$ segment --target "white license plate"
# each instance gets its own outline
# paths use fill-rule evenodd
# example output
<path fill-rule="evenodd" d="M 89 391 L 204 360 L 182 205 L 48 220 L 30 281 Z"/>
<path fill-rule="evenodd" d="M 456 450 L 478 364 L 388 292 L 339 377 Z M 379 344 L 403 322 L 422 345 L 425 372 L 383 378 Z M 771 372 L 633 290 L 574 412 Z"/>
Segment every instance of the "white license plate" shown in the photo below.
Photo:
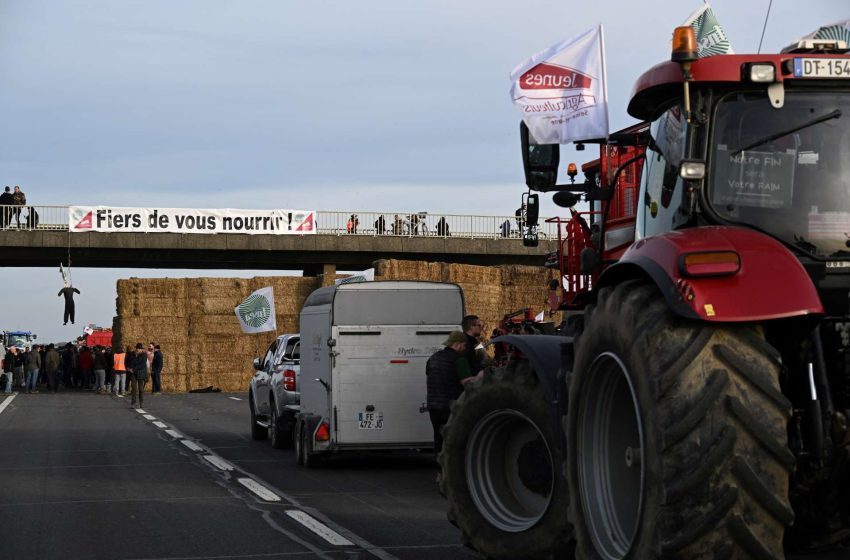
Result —
<path fill-rule="evenodd" d="M 810 58 L 799 58 L 794 60 L 794 76 L 798 78 L 837 78 L 850 79 L 850 59 Z"/>
<path fill-rule="evenodd" d="M 383 429 L 383 414 L 380 412 L 360 412 L 358 415 L 358 425 L 359 429 Z"/>

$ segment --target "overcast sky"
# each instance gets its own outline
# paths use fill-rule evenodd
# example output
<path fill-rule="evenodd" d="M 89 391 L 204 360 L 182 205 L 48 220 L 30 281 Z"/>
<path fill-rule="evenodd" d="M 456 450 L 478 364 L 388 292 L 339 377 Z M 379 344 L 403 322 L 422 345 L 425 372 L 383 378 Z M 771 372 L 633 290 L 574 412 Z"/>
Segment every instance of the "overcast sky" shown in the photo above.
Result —
<path fill-rule="evenodd" d="M 510 103 L 508 72 L 533 53 L 603 22 L 605 31 L 611 130 L 633 123 L 624 111 L 633 82 L 641 72 L 669 57 L 669 35 L 701 2 L 694 0 L 659 0 L 588 2 L 523 0 L 420 1 L 148 0 L 0 0 L 0 185 L 22 185 L 30 204 L 311 209 L 354 211 L 428 211 L 463 214 L 512 214 L 524 189 L 518 135 L 519 114 Z M 77 299 L 77 326 L 61 327 L 60 277 L 56 269 L 21 269 L 2 264 L 2 289 L 9 297 L 0 308 L 0 329 L 32 329 L 48 342 L 79 336 L 83 323 L 112 324 L 116 279 L 132 276 L 210 276 L 209 271 L 73 270 Z M 774 0 L 762 51 L 775 51 L 821 25 L 850 18 L 847 0 Z M 737 53 L 756 52 L 769 0 L 719 0 L 710 3 Z M 588 161 L 593 155 L 567 150 L 561 161 Z M 544 200 L 543 214 L 553 214 L 554 206 Z M 215 275 L 246 275 L 222 271 Z"/>

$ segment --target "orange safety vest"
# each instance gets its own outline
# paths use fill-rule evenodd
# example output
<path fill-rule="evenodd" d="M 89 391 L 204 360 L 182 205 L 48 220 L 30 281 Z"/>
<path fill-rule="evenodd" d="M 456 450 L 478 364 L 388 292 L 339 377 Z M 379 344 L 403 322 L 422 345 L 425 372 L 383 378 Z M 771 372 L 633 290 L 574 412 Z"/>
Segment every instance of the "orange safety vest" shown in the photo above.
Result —
<path fill-rule="evenodd" d="M 125 353 L 115 353 L 114 356 L 114 364 L 113 369 L 116 371 L 126 371 L 125 366 Z"/>

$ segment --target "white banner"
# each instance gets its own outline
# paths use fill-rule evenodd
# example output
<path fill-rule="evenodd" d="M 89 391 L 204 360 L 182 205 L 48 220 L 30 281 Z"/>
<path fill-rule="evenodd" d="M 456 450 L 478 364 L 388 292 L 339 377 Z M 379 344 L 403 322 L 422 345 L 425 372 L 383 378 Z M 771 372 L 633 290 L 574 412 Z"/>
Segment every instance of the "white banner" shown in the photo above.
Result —
<path fill-rule="evenodd" d="M 69 231 L 74 232 L 109 232 L 150 233 L 161 232 L 186 234 L 193 233 L 209 234 L 226 233 L 283 235 L 290 234 L 315 234 L 315 211 L 293 210 L 190 209 L 186 208 L 139 208 L 70 206 L 69 211 Z"/>
<path fill-rule="evenodd" d="M 722 54 L 734 54 L 731 44 L 708 3 L 705 3 L 693 12 L 684 22 L 682 26 L 689 26 L 694 29 L 697 42 L 699 58 Z"/>
<path fill-rule="evenodd" d="M 535 143 L 540 144 L 560 144 L 575 141 L 607 138 L 609 130 L 603 32 L 601 23 L 596 29 L 592 29 L 577 37 L 557 44 L 536 54 L 513 70 L 511 74 L 511 95 L 514 103 L 519 109 Z"/>
<path fill-rule="evenodd" d="M 374 281 L 375 271 L 374 267 L 366 270 L 341 279 L 337 279 L 334 281 L 335 285 L 347 284 L 352 283 L 359 283 L 363 282 Z"/>
<path fill-rule="evenodd" d="M 254 292 L 234 309 L 237 318 L 244 333 L 258 333 L 276 330 L 276 322 L 273 287 L 265 287 Z"/>

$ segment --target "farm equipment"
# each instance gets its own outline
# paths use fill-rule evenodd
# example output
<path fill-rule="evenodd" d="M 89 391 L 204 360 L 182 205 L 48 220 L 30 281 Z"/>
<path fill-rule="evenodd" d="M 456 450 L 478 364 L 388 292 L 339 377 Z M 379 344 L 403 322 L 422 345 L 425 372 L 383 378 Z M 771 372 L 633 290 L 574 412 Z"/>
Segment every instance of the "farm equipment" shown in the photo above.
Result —
<path fill-rule="evenodd" d="M 535 146 L 522 131 L 526 183 L 534 190 L 555 193 L 555 202 L 570 208 L 570 217 L 559 224 L 559 251 L 549 262 L 560 271 L 553 306 L 572 312 L 571 336 L 501 336 L 524 355 L 465 391 L 455 404 L 443 438 L 441 489 L 449 501 L 449 518 L 461 529 L 465 541 L 489 558 L 541 558 L 571 555 L 609 560 L 657 558 L 783 558 L 786 552 L 838 543 L 850 538 L 850 257 L 850 61 L 844 41 L 806 40 L 775 54 L 697 56 L 692 29 L 679 27 L 674 34 L 672 58 L 638 77 L 627 111 L 643 123 L 614 134 L 600 144 L 600 159 L 585 166 L 586 182 L 557 185 L 558 145 Z M 582 199 L 591 206 L 585 213 L 571 208 Z"/>

